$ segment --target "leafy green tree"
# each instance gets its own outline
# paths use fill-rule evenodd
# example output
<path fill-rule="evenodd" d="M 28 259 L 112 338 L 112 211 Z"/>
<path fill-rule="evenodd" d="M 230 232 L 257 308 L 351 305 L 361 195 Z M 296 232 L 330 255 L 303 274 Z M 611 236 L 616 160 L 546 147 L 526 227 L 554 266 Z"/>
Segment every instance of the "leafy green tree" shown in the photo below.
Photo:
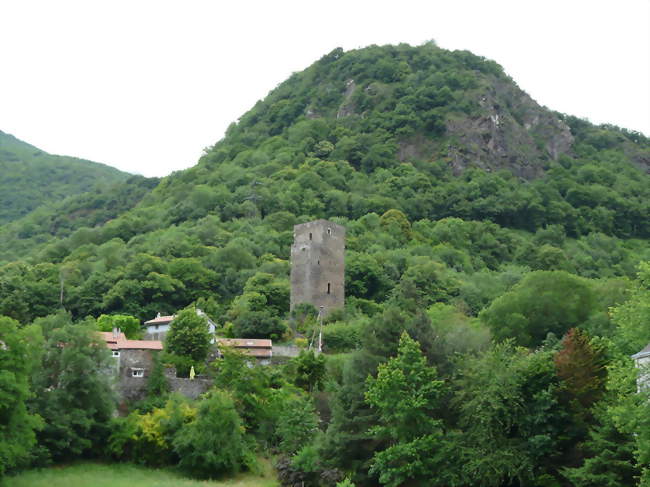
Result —
<path fill-rule="evenodd" d="M 305 351 L 300 352 L 299 356 L 293 359 L 290 367 L 293 372 L 295 385 L 309 392 L 317 391 L 322 389 L 325 377 L 326 370 L 325 365 L 325 357 L 321 354 L 316 354 L 313 350 Z"/>
<path fill-rule="evenodd" d="M 494 336 L 500 340 L 514 338 L 518 344 L 525 346 L 538 346 L 549 332 L 560 336 L 573 327 L 578 327 L 586 321 L 594 310 L 596 305 L 593 291 L 585 280 L 562 271 L 537 271 L 529 274 L 510 291 L 498 298 L 485 310 L 480 314 L 480 318 L 490 327 Z"/>
<path fill-rule="evenodd" d="M 178 394 L 172 394 L 164 403 L 162 407 L 156 408 L 143 414 L 137 410 L 131 412 L 128 416 L 113 418 L 105 451 L 112 459 L 132 462 L 155 467 L 174 465 L 178 464 L 179 458 L 173 448 L 173 442 L 176 435 L 191 421 L 195 418 L 197 412 L 187 398 Z"/>
<path fill-rule="evenodd" d="M 41 365 L 34 373 L 33 379 L 35 396 L 30 402 L 30 410 L 43 418 L 45 425 L 38 435 L 39 449 L 36 457 L 42 462 L 69 460 L 100 449 L 108 433 L 108 424 L 114 410 L 115 400 L 111 385 L 111 375 L 105 372 L 111 368 L 112 359 L 104 341 L 97 337 L 95 321 L 89 321 L 76 324 L 69 323 L 62 327 L 51 330 L 46 336 L 45 351 Z"/>
<path fill-rule="evenodd" d="M 639 266 L 639 270 L 634 288 L 629 299 L 625 302 L 611 310 L 612 319 L 617 326 L 617 331 L 613 340 L 621 352 L 630 355 L 638 352 L 650 343 L 650 330 L 647 325 L 650 321 L 650 262 L 642 262 Z"/>
<path fill-rule="evenodd" d="M 174 319 L 166 336 L 165 344 L 167 352 L 182 357 L 186 357 L 197 363 L 202 362 L 207 356 L 209 350 L 211 337 L 208 328 L 206 317 L 198 315 L 193 307 L 189 307 L 179 312 Z"/>
<path fill-rule="evenodd" d="M 249 367 L 250 357 L 236 350 L 232 350 L 227 347 L 220 347 L 222 358 L 212 364 L 215 369 L 214 385 L 220 389 L 230 391 L 238 412 L 243 421 L 244 425 L 248 431 L 256 434 L 262 431 L 267 432 L 274 429 L 267 427 L 268 420 L 275 421 L 274 412 L 271 406 L 273 402 L 271 395 L 271 379 L 266 367 Z"/>
<path fill-rule="evenodd" d="M 234 332 L 237 337 L 248 338 L 263 338 L 280 339 L 286 330 L 286 325 L 278 318 L 267 311 L 245 311 L 237 317 L 233 323 L 234 327 Z"/>
<path fill-rule="evenodd" d="M 622 487 L 635 485 L 639 475 L 634 456 L 634 445 L 633 436 L 620 430 L 615 423 L 610 410 L 602 406 L 596 414 L 598 422 L 589 433 L 589 437 L 582 446 L 587 456 L 583 464 L 577 467 L 563 469 L 562 474 L 576 487 Z"/>
<path fill-rule="evenodd" d="M 293 455 L 306 445 L 312 442 L 318 431 L 319 419 L 311 399 L 304 395 L 297 395 L 284 404 L 284 408 L 277 422 L 277 434 L 280 439 L 279 447 L 282 452 L 286 454 Z"/>
<path fill-rule="evenodd" d="M 0 480 L 6 472 L 14 470 L 28 463 L 31 451 L 37 442 L 35 432 L 43 427 L 42 419 L 36 414 L 27 410 L 26 403 L 30 395 L 30 375 L 39 362 L 43 340 L 40 329 L 36 326 L 20 328 L 19 323 L 10 318 L 0 316 Z"/>
<path fill-rule="evenodd" d="M 100 315 L 96 322 L 100 331 L 108 332 L 116 328 L 120 329 L 125 334 L 128 339 L 138 339 L 142 337 L 142 334 L 140 322 L 137 318 L 127 315 Z"/>
<path fill-rule="evenodd" d="M 442 421 L 435 417 L 436 409 L 440 407 L 443 391 L 443 382 L 438 380 L 435 368 L 429 367 L 416 341 L 403 333 L 400 339 L 397 356 L 390 359 L 387 363 L 379 365 L 376 378 L 368 377 L 366 396 L 367 402 L 379 412 L 380 423 L 371 429 L 371 433 L 377 438 L 384 440 L 388 446 L 375 453 L 370 472 L 377 474 L 381 483 L 393 487 L 415 482 L 444 486 L 457 483 L 459 477 L 450 467 L 454 462 L 454 445 L 445 438 Z"/>
<path fill-rule="evenodd" d="M 177 433 L 173 441 L 173 448 L 180 458 L 179 467 L 190 475 L 202 478 L 213 478 L 226 474 L 233 474 L 243 470 L 252 469 L 255 465 L 255 457 L 246 437 L 244 427 L 235 407 L 232 397 L 225 391 L 213 390 L 208 397 L 199 403 L 196 417 Z"/>
<path fill-rule="evenodd" d="M 457 390 L 454 400 L 459 410 L 459 425 L 463 431 L 463 462 L 462 469 L 466 483 L 497 487 L 510 484 L 529 485 L 543 484 L 543 478 L 552 486 L 556 475 L 554 469 L 565 460 L 564 451 L 571 446 L 566 444 L 567 416 L 556 395 L 558 384 L 552 352 L 542 351 L 532 353 L 525 349 L 514 347 L 507 341 L 475 357 L 466 356 L 458 373 Z"/>
<path fill-rule="evenodd" d="M 380 218 L 380 222 L 383 228 L 392 235 L 396 236 L 402 242 L 409 241 L 412 235 L 410 222 L 404 213 L 395 209 L 391 209 L 384 213 Z"/>

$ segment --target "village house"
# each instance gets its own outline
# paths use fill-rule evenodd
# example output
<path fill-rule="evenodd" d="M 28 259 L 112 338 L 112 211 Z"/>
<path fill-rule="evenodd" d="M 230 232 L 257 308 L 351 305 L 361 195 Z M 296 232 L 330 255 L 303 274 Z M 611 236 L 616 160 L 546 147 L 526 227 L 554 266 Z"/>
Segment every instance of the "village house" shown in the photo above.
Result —
<path fill-rule="evenodd" d="M 218 338 L 216 339 L 218 351 L 224 347 L 229 347 L 255 359 L 259 365 L 270 365 L 273 355 L 273 349 L 272 340 L 268 339 L 252 339 L 230 338 Z M 218 352 L 218 357 L 222 356 L 221 352 Z"/>
<path fill-rule="evenodd" d="M 164 341 L 166 335 L 170 328 L 171 324 L 175 318 L 175 315 L 162 316 L 159 312 L 154 319 L 144 322 L 143 329 L 144 327 L 144 337 L 147 339 Z M 202 310 L 197 308 L 196 311 L 197 315 L 207 318 L 208 327 L 210 334 L 214 336 L 216 329 L 216 325 Z M 213 339 L 211 343 L 215 343 Z"/>
<path fill-rule="evenodd" d="M 125 334 L 116 328 L 111 332 L 98 332 L 111 351 L 118 380 L 116 386 L 120 399 L 129 401 L 139 399 L 145 395 L 147 379 L 153 367 L 154 354 L 163 349 L 163 343 L 158 340 L 130 340 L 126 338 Z"/>
<path fill-rule="evenodd" d="M 634 360 L 636 367 L 641 370 L 637 379 L 637 387 L 639 391 L 643 388 L 644 389 L 650 386 L 650 343 L 646 347 L 639 352 L 630 357 Z"/>

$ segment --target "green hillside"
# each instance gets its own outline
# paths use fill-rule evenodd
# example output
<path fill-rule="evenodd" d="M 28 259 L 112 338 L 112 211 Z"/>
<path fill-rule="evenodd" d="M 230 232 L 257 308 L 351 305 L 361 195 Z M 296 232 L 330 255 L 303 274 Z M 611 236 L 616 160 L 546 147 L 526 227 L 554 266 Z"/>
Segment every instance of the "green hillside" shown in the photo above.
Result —
<path fill-rule="evenodd" d="M 59 344 L 95 327 L 100 314 L 128 314 L 144 320 L 196 304 L 216 321 L 221 335 L 300 343 L 317 329 L 315 310 L 307 306 L 289 315 L 289 254 L 295 224 L 325 217 L 346 227 L 345 308 L 328 314 L 323 330 L 324 356 L 303 355 L 283 367 L 245 367 L 242 357 L 228 356 L 212 368 L 190 355 L 166 356 L 171 362 L 211 374 L 216 388 L 200 402 L 166 401 L 165 390 L 151 388 L 149 400 L 127 417 L 108 422 L 111 412 L 93 396 L 71 405 L 43 366 L 28 413 L 42 416 L 47 426 L 31 440 L 41 458 L 58 461 L 94 454 L 116 460 L 175 466 L 202 478 L 254 468 L 252 451 L 277 452 L 277 471 L 282 484 L 333 487 L 347 476 L 359 486 L 629 486 L 650 480 L 650 401 L 638 394 L 630 356 L 650 342 L 650 176 L 650 140 L 640 133 L 586 121 L 539 106 L 496 63 L 463 51 L 446 51 L 432 44 L 372 47 L 345 52 L 338 48 L 281 84 L 229 127 L 225 137 L 204 153 L 196 166 L 157 181 L 133 178 L 94 195 L 76 196 L 15 221 L 0 232 L 0 316 L 0 325 L 23 336 L 45 335 L 45 357 L 69 357 Z M 13 470 L 31 457 L 16 447 Z M 87 419 L 87 430 L 74 429 L 76 414 Z M 227 432 L 232 449 L 214 448 Z M 198 319 L 192 310 L 177 321 Z"/>
<path fill-rule="evenodd" d="M 125 180 L 129 175 L 109 166 L 72 157 L 51 155 L 8 134 L 0 131 L 0 225 L 17 219 L 44 204 L 51 204 L 69 196 L 90 191 L 102 184 L 110 184 Z"/>
<path fill-rule="evenodd" d="M 449 52 L 427 44 L 423 46 L 374 47 L 345 53 L 336 49 L 303 72 L 295 74 L 231 126 L 225 138 L 206 152 L 196 167 L 170 175 L 141 200 L 135 197 L 123 209 L 139 202 L 134 209 L 102 219 L 76 218 L 96 207 L 102 211 L 112 203 L 96 197 L 84 208 L 85 196 L 50 214 L 17 222 L 0 245 L 0 259 L 22 257 L 49 270 L 39 278 L 58 290 L 60 268 L 76 268 L 65 305 L 77 316 L 107 312 L 128 312 L 143 318 L 160 311 L 171 312 L 200 298 L 210 299 L 226 310 L 256 271 L 271 272 L 285 283 L 292 224 L 327 217 L 349 226 L 348 269 L 361 266 L 355 278 L 365 282 L 350 286 L 349 297 L 383 302 L 410 266 L 423 259 L 438 263 L 462 281 L 482 271 L 498 272 L 511 265 L 534 269 L 563 269 L 588 277 L 632 276 L 637 262 L 648 255 L 650 188 L 646 172 L 650 143 L 643 135 L 607 126 L 597 126 L 541 108 L 512 82 L 497 64 L 466 52 Z M 10 296 L 28 300 L 15 273 L 28 276 L 32 269 L 21 264 L 0 269 L 12 284 L 0 289 L 0 312 L 26 320 L 55 309 L 59 292 L 44 293 L 25 316 Z M 403 220 L 400 227 L 383 215 L 391 211 Z M 148 189 L 135 186 L 132 193 L 144 196 Z M 469 308 L 478 313 L 482 305 L 471 304 Z M 156 282 L 145 281 L 153 270 Z M 234 251 L 238 258 L 223 258 Z"/>

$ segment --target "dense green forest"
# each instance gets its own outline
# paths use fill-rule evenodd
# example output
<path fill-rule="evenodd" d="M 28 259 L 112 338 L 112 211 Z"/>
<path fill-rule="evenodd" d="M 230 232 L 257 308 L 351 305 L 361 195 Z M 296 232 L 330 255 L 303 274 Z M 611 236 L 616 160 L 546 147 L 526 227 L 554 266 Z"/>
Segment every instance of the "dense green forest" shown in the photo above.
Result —
<path fill-rule="evenodd" d="M 2 365 L 11 375 L 0 376 L 0 397 L 11 398 L 0 419 L 9 440 L 0 445 L 0 471 L 88 456 L 102 456 L 154 465 L 172 465 L 202 478 L 255 467 L 256 454 L 274 455 L 283 485 L 494 486 L 610 486 L 649 485 L 650 429 L 645 391 L 637 395 L 634 367 L 629 357 L 650 342 L 650 140 L 639 133 L 589 122 L 540 107 L 507 76 L 498 64 L 464 51 L 445 51 L 431 43 L 333 51 L 280 85 L 229 128 L 224 138 L 206 151 L 195 167 L 155 181 L 137 177 L 42 207 L 0 229 L 0 339 L 13 350 L 30 342 L 29 363 L 8 356 Z M 249 369 L 236 354 L 208 367 L 198 355 L 187 354 L 185 362 L 214 378 L 215 387 L 205 399 L 193 403 L 166 393 L 163 380 L 151 385 L 151 397 L 125 417 L 111 420 L 111 402 L 100 372 L 105 357 L 91 344 L 99 315 L 132 315 L 142 320 L 195 305 L 209 313 L 224 335 L 300 342 L 316 326 L 315 311 L 306 306 L 289 316 L 289 256 L 293 225 L 318 218 L 328 218 L 346 227 L 346 308 L 328 316 L 324 331 L 325 355 L 305 353 L 284 366 Z M 87 383 L 56 386 L 47 370 L 71 373 L 85 363 Z M 56 346 L 62 342 L 76 344 L 66 356 Z"/>
<path fill-rule="evenodd" d="M 53 204 L 69 196 L 89 192 L 99 186 L 113 184 L 127 179 L 129 175 L 106 165 L 71 157 L 51 155 L 8 134 L 0 131 L 0 225 L 18 219 L 42 205 Z"/>

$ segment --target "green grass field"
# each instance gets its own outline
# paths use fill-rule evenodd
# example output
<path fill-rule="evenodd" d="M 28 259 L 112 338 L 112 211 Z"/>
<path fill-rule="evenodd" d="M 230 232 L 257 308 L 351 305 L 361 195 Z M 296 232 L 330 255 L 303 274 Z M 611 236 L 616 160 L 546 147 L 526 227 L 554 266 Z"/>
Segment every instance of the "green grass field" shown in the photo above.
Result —
<path fill-rule="evenodd" d="M 14 477 L 7 477 L 4 482 L 0 481 L 0 487 L 278 487 L 279 483 L 275 479 L 269 462 L 261 463 L 262 472 L 258 474 L 241 474 L 231 478 L 218 481 L 201 481 L 189 479 L 167 470 L 159 470 L 125 464 L 109 464 L 83 463 L 67 466 L 61 466 L 25 472 Z"/>

